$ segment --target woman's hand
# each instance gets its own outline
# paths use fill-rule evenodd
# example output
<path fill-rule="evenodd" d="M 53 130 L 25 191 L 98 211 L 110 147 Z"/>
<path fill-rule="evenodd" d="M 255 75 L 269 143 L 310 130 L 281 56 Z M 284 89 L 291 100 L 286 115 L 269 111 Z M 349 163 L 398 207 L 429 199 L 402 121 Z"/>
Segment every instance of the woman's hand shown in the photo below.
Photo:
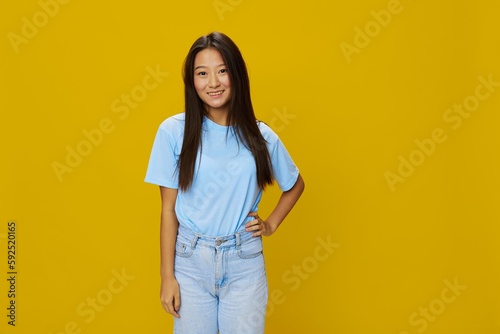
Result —
<path fill-rule="evenodd" d="M 179 285 L 175 277 L 166 279 L 162 279 L 160 295 L 160 299 L 163 307 L 167 312 L 171 314 L 175 317 L 180 318 L 180 316 L 178 313 L 180 306 L 180 290 Z"/>
<path fill-rule="evenodd" d="M 263 220 L 259 217 L 257 212 L 251 212 L 248 216 L 256 218 L 244 225 L 247 232 L 253 232 L 253 237 L 260 236 L 268 236 L 272 235 L 275 231 L 276 229 L 272 227 L 269 223 Z"/>

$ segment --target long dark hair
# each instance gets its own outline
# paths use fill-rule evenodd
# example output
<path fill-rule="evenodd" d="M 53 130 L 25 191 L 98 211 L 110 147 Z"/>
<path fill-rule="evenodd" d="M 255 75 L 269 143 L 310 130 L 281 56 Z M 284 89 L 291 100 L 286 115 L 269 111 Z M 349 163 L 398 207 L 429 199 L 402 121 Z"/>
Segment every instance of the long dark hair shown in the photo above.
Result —
<path fill-rule="evenodd" d="M 262 189 L 273 183 L 273 176 L 270 157 L 265 141 L 258 127 L 251 100 L 249 78 L 245 62 L 237 45 L 225 34 L 218 32 L 213 32 L 197 39 L 191 47 L 184 63 L 183 72 L 183 77 L 185 88 L 185 123 L 183 143 L 178 163 L 179 173 L 179 189 L 185 191 L 191 186 L 194 175 L 196 159 L 201 142 L 203 117 L 208 115 L 203 102 L 199 97 L 194 86 L 194 63 L 197 54 L 204 49 L 212 48 L 220 52 L 227 69 L 231 85 L 231 95 L 229 103 L 228 123 L 233 128 L 238 140 L 250 150 L 255 160 L 258 186 Z"/>

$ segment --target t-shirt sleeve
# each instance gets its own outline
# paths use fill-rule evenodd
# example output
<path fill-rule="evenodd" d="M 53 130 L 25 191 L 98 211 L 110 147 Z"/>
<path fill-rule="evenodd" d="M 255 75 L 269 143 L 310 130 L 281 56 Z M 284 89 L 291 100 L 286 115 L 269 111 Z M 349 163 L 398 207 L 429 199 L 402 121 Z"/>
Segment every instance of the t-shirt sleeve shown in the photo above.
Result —
<path fill-rule="evenodd" d="M 177 163 L 179 155 L 178 139 L 179 135 L 172 127 L 172 123 L 167 120 L 161 124 L 157 132 L 153 145 L 145 178 L 145 182 L 154 184 L 165 187 L 176 189 L 178 188 L 178 176 Z"/>
<path fill-rule="evenodd" d="M 275 180 L 282 191 L 288 191 L 294 186 L 298 178 L 299 170 L 295 164 L 280 138 L 269 128 L 265 126 L 268 133 L 264 136 L 268 143 L 268 147 L 272 165 Z"/>

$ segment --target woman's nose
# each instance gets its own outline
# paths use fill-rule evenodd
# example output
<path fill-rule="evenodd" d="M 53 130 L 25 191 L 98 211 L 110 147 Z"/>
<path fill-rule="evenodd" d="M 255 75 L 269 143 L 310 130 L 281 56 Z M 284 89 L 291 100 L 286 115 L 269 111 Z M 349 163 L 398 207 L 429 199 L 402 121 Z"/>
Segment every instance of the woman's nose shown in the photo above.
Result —
<path fill-rule="evenodd" d="M 219 86 L 220 84 L 220 82 L 217 76 L 216 75 L 212 75 L 209 80 L 209 87 L 214 88 Z"/>

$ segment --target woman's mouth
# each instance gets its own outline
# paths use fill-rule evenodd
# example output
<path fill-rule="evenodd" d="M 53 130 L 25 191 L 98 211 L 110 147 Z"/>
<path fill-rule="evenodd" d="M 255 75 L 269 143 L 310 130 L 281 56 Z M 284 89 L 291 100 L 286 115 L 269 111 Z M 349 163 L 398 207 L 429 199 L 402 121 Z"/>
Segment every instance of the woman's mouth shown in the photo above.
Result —
<path fill-rule="evenodd" d="M 206 93 L 210 96 L 218 96 L 222 94 L 223 92 L 224 94 L 224 90 L 220 90 L 222 91 L 210 92 Z"/>

